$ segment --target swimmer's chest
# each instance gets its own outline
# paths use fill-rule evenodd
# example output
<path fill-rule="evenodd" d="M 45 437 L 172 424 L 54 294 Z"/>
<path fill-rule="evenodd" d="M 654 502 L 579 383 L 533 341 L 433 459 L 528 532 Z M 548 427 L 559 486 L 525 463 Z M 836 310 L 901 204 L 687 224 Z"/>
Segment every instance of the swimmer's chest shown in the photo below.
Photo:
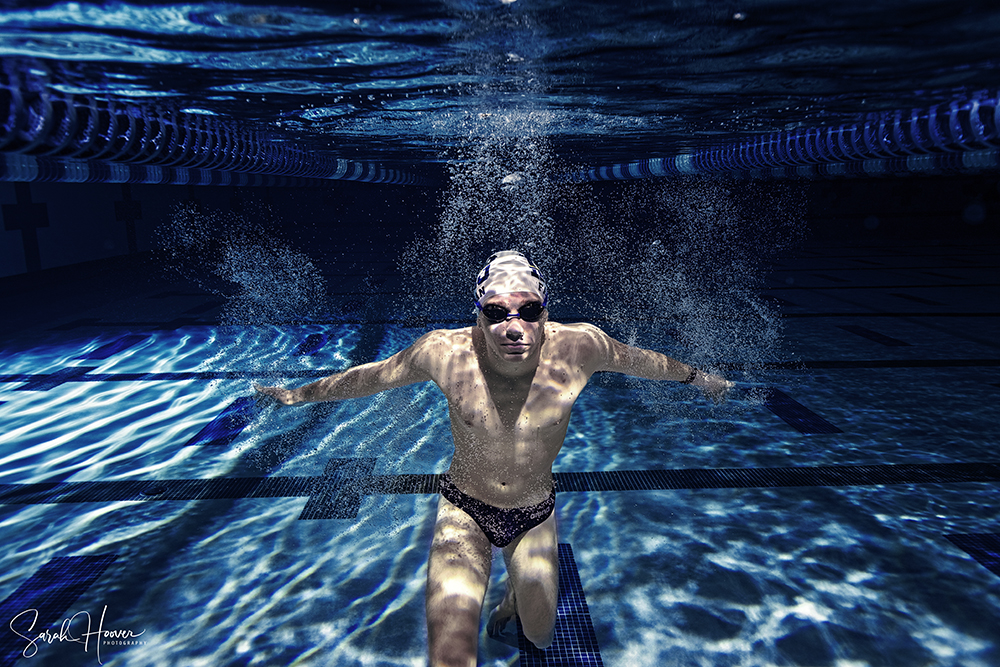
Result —
<path fill-rule="evenodd" d="M 448 397 L 453 426 L 476 438 L 493 437 L 503 434 L 544 440 L 550 437 L 560 437 L 565 434 L 573 404 L 586 384 L 585 378 L 576 378 L 564 371 L 540 367 L 529 386 L 505 385 L 501 383 L 488 383 L 481 376 L 459 388 Z"/>

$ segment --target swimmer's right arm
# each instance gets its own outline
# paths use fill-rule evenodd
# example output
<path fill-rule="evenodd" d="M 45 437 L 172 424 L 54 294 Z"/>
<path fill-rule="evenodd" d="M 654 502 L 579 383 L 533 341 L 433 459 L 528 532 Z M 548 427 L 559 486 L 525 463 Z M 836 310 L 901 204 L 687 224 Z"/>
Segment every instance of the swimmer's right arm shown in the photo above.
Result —
<path fill-rule="evenodd" d="M 331 401 L 368 396 L 386 390 L 432 379 L 426 363 L 431 345 L 431 333 L 422 337 L 411 346 L 387 359 L 357 366 L 295 389 L 253 384 L 258 393 L 273 398 L 283 405 L 293 405 L 301 403 Z"/>

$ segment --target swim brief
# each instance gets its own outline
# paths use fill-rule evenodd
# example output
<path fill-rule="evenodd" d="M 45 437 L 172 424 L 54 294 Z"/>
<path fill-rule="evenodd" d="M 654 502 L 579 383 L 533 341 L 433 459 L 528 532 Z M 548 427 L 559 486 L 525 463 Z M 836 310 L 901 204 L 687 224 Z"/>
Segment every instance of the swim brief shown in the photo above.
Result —
<path fill-rule="evenodd" d="M 447 472 L 440 476 L 439 491 L 450 502 L 470 516 L 479 526 L 493 545 L 502 548 L 506 546 L 521 534 L 545 521 L 554 510 L 555 504 L 555 493 L 554 488 L 546 500 L 534 506 L 511 508 L 499 508 L 467 495 L 455 486 Z"/>

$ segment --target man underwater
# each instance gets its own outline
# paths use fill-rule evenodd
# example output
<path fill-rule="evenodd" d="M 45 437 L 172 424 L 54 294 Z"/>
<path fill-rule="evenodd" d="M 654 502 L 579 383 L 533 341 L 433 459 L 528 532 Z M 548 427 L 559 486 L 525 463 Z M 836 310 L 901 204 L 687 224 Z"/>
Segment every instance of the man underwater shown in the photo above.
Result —
<path fill-rule="evenodd" d="M 558 588 L 558 567 L 553 464 L 566 436 L 572 406 L 594 372 L 602 371 L 695 385 L 715 399 L 721 399 L 733 384 L 654 351 L 627 346 L 590 324 L 561 324 L 547 320 L 547 288 L 537 268 L 521 253 L 509 250 L 493 254 L 479 274 L 474 288 L 479 317 L 473 327 L 428 332 L 406 349 L 385 360 L 361 365 L 296 389 L 257 386 L 258 391 L 286 405 L 361 397 L 408 384 L 433 381 L 447 398 L 455 450 L 450 467 L 440 478 L 440 497 L 429 558 L 426 595 L 429 659 L 431 666 L 468 666 L 476 664 L 480 617 L 491 569 L 492 545 L 501 548 L 508 574 L 505 597 L 489 616 L 486 630 L 495 637 L 516 614 L 527 638 L 539 648 L 549 647 L 553 639 Z"/>

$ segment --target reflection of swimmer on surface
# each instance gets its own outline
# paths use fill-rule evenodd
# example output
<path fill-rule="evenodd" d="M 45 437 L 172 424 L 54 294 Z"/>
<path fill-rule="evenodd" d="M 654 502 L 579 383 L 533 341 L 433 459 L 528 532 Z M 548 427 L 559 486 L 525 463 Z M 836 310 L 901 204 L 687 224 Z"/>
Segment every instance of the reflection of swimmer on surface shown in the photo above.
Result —
<path fill-rule="evenodd" d="M 504 600 L 491 612 L 487 627 L 490 636 L 499 635 L 515 614 L 520 618 L 525 636 L 541 649 L 552 643 L 558 589 L 557 546 L 552 465 L 565 439 L 572 405 L 594 372 L 606 371 L 659 380 L 673 380 L 695 385 L 714 399 L 721 399 L 733 384 L 656 352 L 625 345 L 590 324 L 566 325 L 548 321 L 546 306 L 547 290 L 538 271 L 521 253 L 506 251 L 493 255 L 478 276 L 475 291 L 479 313 L 475 327 L 428 332 L 408 348 L 382 361 L 362 365 L 293 390 L 257 386 L 258 391 L 286 404 L 360 397 L 416 382 L 433 381 L 447 397 L 455 449 L 450 469 L 441 479 L 437 519 L 429 557 L 426 604 L 431 665 L 475 665 L 480 617 L 490 573 L 493 544 L 502 550 L 508 573 Z"/>

